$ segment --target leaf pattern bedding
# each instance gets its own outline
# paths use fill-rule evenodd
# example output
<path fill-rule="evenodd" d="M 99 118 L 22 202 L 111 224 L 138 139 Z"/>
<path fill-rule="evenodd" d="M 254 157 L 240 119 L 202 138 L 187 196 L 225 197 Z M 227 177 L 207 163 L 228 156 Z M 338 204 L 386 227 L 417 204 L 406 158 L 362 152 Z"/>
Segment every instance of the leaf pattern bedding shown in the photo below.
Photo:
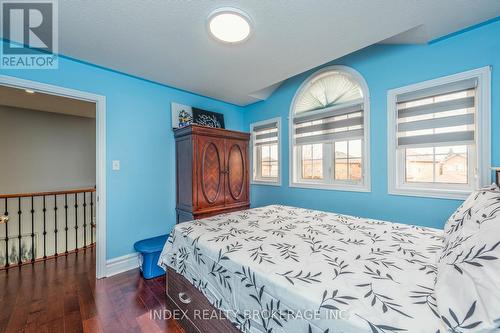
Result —
<path fill-rule="evenodd" d="M 434 229 L 361 218 L 287 206 L 272 205 L 175 225 L 162 253 L 158 264 L 165 268 L 169 266 L 182 275 L 204 294 L 215 307 L 224 311 L 227 317 L 243 332 L 357 333 L 364 332 L 445 332 L 446 328 L 439 316 L 434 293 L 437 258 L 442 251 L 443 231 Z"/>

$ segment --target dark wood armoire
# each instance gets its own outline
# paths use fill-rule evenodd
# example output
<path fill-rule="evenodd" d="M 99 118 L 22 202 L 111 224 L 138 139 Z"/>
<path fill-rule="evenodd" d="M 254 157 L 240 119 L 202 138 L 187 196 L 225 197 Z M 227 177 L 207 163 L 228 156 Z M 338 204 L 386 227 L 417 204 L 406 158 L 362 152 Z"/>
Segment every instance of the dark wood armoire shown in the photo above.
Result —
<path fill-rule="evenodd" d="M 175 130 L 176 150 L 176 199 L 177 223 L 207 217 L 226 212 L 241 210 L 249 207 L 249 160 L 248 155 L 250 134 L 222 129 L 217 129 L 195 125 L 191 125 L 180 129 Z"/>

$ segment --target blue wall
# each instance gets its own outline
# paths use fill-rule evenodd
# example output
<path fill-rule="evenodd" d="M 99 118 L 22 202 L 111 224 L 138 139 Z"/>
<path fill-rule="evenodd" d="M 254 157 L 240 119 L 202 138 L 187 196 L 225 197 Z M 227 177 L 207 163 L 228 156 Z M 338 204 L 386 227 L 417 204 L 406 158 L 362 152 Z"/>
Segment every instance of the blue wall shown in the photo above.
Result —
<path fill-rule="evenodd" d="M 174 101 L 224 113 L 227 129 L 248 130 L 251 122 L 279 116 L 283 119 L 283 160 L 282 187 L 252 186 L 252 204 L 256 206 L 273 203 L 280 203 L 326 210 L 362 216 L 440 227 L 461 201 L 392 196 L 387 194 L 386 155 L 386 93 L 388 89 L 488 65 L 493 65 L 493 81 L 492 128 L 499 128 L 500 114 L 500 94 L 495 91 L 500 83 L 500 77 L 495 68 L 500 67 L 500 22 L 495 22 L 431 45 L 419 46 L 373 46 L 333 62 L 350 66 L 358 70 L 365 78 L 370 88 L 371 100 L 371 121 L 372 193 L 362 193 L 288 188 L 288 134 L 287 119 L 291 101 L 298 87 L 312 71 L 299 75 L 288 80 L 267 100 L 244 108 L 100 68 L 61 56 L 58 70 L 0 70 L 0 74 L 22 78 L 103 95 L 107 97 L 107 184 L 108 194 L 107 227 L 107 257 L 112 258 L 131 253 L 136 240 L 168 232 L 175 223 L 175 167 L 173 134 L 171 130 L 170 103 Z M 493 164 L 500 165 L 500 131 L 494 129 L 492 138 L 493 148 Z M 121 169 L 118 173 L 111 170 L 111 160 L 121 160 Z"/>
<path fill-rule="evenodd" d="M 169 232 L 175 223 L 175 167 L 174 140 L 171 125 L 170 105 L 172 101 L 195 106 L 224 113 L 227 129 L 243 130 L 243 113 L 240 107 L 182 91 L 61 57 L 58 70 L 0 70 L 1 74 L 103 95 L 107 97 L 107 253 L 107 258 L 113 258 L 133 252 L 133 243 L 137 240 Z M 121 170 L 117 172 L 111 170 L 111 160 L 121 160 Z"/>
<path fill-rule="evenodd" d="M 248 106 L 245 110 L 245 127 L 248 131 L 251 122 L 282 116 L 282 136 L 283 140 L 282 153 L 282 187 L 253 185 L 251 193 L 252 205 L 257 206 L 274 203 L 280 203 L 362 216 L 435 227 L 442 227 L 449 216 L 462 201 L 411 197 L 389 195 L 387 187 L 387 90 L 394 88 L 489 65 L 493 66 L 492 77 L 492 161 L 495 166 L 500 164 L 500 81 L 500 22 L 498 21 L 465 32 L 429 45 L 375 45 L 352 54 L 328 64 L 339 64 L 353 67 L 363 75 L 367 82 L 370 90 L 371 116 L 371 165 L 372 193 L 365 193 L 288 188 L 289 178 L 288 114 L 292 98 L 302 82 L 318 68 L 288 79 L 272 96 L 265 101 Z"/>

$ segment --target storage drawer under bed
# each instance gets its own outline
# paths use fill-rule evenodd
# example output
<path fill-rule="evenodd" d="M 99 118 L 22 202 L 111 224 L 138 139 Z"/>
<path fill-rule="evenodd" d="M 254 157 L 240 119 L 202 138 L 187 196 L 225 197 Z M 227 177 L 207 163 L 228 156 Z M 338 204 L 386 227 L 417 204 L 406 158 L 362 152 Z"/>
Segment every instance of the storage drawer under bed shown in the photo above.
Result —
<path fill-rule="evenodd" d="M 183 315 L 178 320 L 187 333 L 207 333 L 216 332 L 239 333 L 240 331 L 218 310 L 211 305 L 206 297 L 187 280 L 181 275 L 177 273 L 172 269 L 168 267 L 166 278 L 167 301 L 172 308 L 182 311 Z"/>

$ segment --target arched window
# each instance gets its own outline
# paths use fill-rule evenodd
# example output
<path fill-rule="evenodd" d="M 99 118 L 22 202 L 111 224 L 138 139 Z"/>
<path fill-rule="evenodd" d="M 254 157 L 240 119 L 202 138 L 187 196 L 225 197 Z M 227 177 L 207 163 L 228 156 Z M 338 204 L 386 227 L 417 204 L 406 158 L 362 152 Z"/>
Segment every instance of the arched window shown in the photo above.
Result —
<path fill-rule="evenodd" d="M 318 71 L 306 80 L 298 90 L 292 102 L 290 113 L 290 135 L 291 139 L 290 168 L 291 186 L 302 187 L 325 188 L 360 191 L 366 191 L 370 190 L 369 173 L 369 98 L 367 86 L 362 76 L 351 68 L 343 66 L 331 66 Z"/>

